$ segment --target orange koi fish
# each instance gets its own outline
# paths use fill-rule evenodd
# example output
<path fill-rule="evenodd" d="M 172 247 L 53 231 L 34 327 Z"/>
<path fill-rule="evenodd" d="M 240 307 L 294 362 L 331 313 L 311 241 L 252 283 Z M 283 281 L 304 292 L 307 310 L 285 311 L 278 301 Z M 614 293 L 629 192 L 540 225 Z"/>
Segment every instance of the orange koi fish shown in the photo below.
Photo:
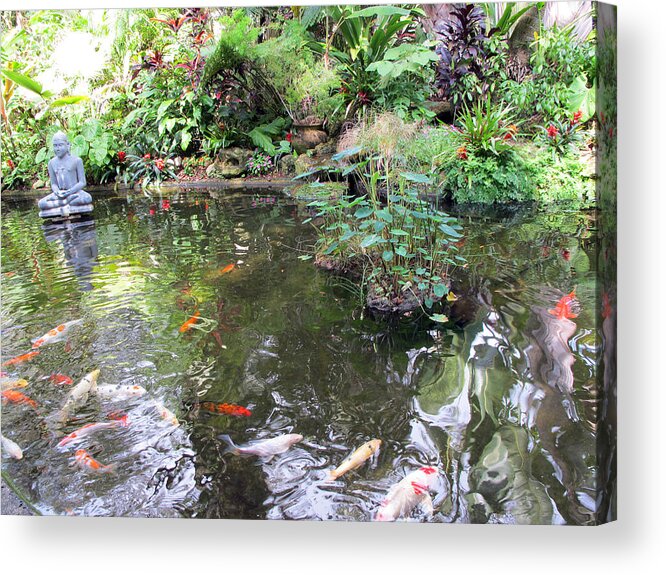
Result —
<path fill-rule="evenodd" d="M 58 373 L 54 373 L 47 379 L 56 385 L 72 385 L 74 380 L 70 377 L 63 374 Z"/>
<path fill-rule="evenodd" d="M 253 413 L 248 409 L 244 407 L 232 404 L 224 403 L 202 402 L 199 407 L 209 413 L 243 417 L 248 417 Z"/>
<path fill-rule="evenodd" d="M 223 275 L 230 272 L 236 267 L 234 263 L 231 263 L 226 266 L 219 271 L 219 275 Z"/>
<path fill-rule="evenodd" d="M 72 443 L 76 443 L 83 440 L 89 435 L 94 432 L 101 429 L 106 429 L 118 427 L 126 427 L 130 425 L 125 414 L 124 416 L 105 422 L 90 423 L 67 435 L 58 443 L 57 447 L 62 448 Z"/>
<path fill-rule="evenodd" d="M 579 314 L 573 312 L 572 307 L 576 301 L 575 288 L 570 294 L 564 296 L 559 300 L 554 309 L 549 309 L 548 312 L 552 315 L 556 316 L 557 319 L 567 319 L 576 318 Z"/>
<path fill-rule="evenodd" d="M 180 326 L 179 330 L 180 334 L 190 330 L 192 327 L 197 321 L 200 315 L 200 311 L 195 311 L 194 315 L 187 320 Z"/>
<path fill-rule="evenodd" d="M 38 351 L 33 351 L 27 353 L 5 361 L 2 365 L 5 366 L 20 364 L 33 358 L 41 352 Z"/>
<path fill-rule="evenodd" d="M 67 322 L 56 327 L 50 330 L 45 334 L 39 338 L 33 340 L 32 348 L 35 349 L 45 344 L 53 343 L 64 338 L 71 327 L 81 324 L 83 320 L 80 319 Z"/>
<path fill-rule="evenodd" d="M 33 408 L 37 408 L 37 403 L 29 397 L 18 391 L 11 389 L 9 390 L 2 391 L 2 397 L 3 403 L 8 403 L 6 402 L 21 404 L 26 404 Z"/>
<path fill-rule="evenodd" d="M 80 449 L 75 452 L 75 464 L 82 468 L 101 473 L 113 473 L 115 470 L 115 465 L 103 465 L 91 456 L 84 449 Z"/>

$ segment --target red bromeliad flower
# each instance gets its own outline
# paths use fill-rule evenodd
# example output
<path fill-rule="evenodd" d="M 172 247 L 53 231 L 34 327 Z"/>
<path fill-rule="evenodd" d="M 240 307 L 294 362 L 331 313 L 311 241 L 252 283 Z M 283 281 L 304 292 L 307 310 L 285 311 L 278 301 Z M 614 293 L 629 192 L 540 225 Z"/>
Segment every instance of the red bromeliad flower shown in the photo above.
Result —
<path fill-rule="evenodd" d="M 463 145 L 458 148 L 456 154 L 457 152 L 457 157 L 462 160 L 466 160 L 468 158 L 466 146 Z"/>
<path fill-rule="evenodd" d="M 163 159 L 159 159 L 159 158 L 155 160 L 155 165 L 158 170 L 161 171 L 164 169 L 165 165 L 165 163 Z"/>
<path fill-rule="evenodd" d="M 12 170 L 15 168 L 15 164 L 14 163 L 11 159 L 7 159 L 6 164 L 7 162 L 8 167 Z"/>
<path fill-rule="evenodd" d="M 547 133 L 549 137 L 553 138 L 557 136 L 558 134 L 558 130 L 554 125 L 550 124 L 547 129 Z"/>
<path fill-rule="evenodd" d="M 357 93 L 357 98 L 361 104 L 366 104 L 370 103 L 370 99 L 367 93 L 363 91 L 361 91 Z"/>
<path fill-rule="evenodd" d="M 145 160 L 150 160 L 151 158 L 150 154 L 148 153 L 143 156 L 144 161 Z"/>
<path fill-rule="evenodd" d="M 122 163 L 125 161 L 126 157 L 126 152 L 122 151 L 119 151 L 117 155 L 118 159 L 119 162 Z"/>
<path fill-rule="evenodd" d="M 582 111 L 578 110 L 580 111 L 575 112 L 573 117 L 572 124 L 578 123 L 581 119 L 583 115 Z"/>
<path fill-rule="evenodd" d="M 293 136 L 291 132 L 288 132 L 286 135 L 286 141 L 290 143 L 292 142 L 292 140 Z"/>

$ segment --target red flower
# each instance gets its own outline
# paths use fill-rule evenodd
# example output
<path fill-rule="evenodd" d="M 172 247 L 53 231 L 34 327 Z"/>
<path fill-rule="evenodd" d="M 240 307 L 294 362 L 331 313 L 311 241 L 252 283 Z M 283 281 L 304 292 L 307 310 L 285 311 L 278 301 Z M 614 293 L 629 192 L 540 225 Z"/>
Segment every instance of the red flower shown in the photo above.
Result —
<path fill-rule="evenodd" d="M 119 151 L 117 155 L 118 159 L 119 162 L 121 163 L 125 161 L 126 157 L 126 152 L 122 151 Z"/>
<path fill-rule="evenodd" d="M 150 160 L 151 158 L 150 154 L 148 153 L 143 156 L 144 161 L 145 160 Z"/>
<path fill-rule="evenodd" d="M 458 148 L 456 153 L 457 153 L 458 158 L 462 160 L 466 160 L 468 158 L 466 146 L 463 145 Z"/>
<path fill-rule="evenodd" d="M 363 91 L 361 91 L 357 93 L 357 98 L 361 104 L 367 104 L 371 101 L 367 93 Z"/>
<path fill-rule="evenodd" d="M 165 210 L 169 210 L 170 208 L 170 201 L 168 200 L 163 200 L 162 203 L 162 209 Z"/>
<path fill-rule="evenodd" d="M 549 137 L 553 138 L 557 136 L 558 134 L 558 129 L 554 126 L 551 124 L 550 124 L 547 129 L 547 133 Z"/>
<path fill-rule="evenodd" d="M 286 135 L 286 141 L 291 143 L 292 141 L 293 136 L 291 132 L 288 132 Z"/>
<path fill-rule="evenodd" d="M 155 165 L 158 170 L 161 171 L 164 169 L 165 165 L 165 164 L 164 160 L 160 159 L 156 159 L 155 161 Z"/>
<path fill-rule="evenodd" d="M 15 164 L 14 163 L 11 159 L 7 159 L 7 162 L 6 162 L 9 168 L 13 170 L 15 168 Z"/>
<path fill-rule="evenodd" d="M 581 119 L 583 115 L 582 111 L 578 110 L 580 111 L 575 112 L 574 114 L 572 123 L 578 123 Z"/>
<path fill-rule="evenodd" d="M 507 132 L 502 139 L 507 140 L 514 139 L 516 134 L 517 134 L 518 129 L 516 125 L 514 124 L 510 124 L 507 128 Z"/>

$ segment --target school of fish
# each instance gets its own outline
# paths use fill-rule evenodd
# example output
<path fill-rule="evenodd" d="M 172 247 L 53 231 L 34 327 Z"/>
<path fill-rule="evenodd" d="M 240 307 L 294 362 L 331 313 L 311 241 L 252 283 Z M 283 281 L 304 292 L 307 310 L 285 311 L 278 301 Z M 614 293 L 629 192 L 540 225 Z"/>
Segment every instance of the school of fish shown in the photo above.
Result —
<path fill-rule="evenodd" d="M 71 386 L 57 411 L 46 417 L 47 424 L 61 437 L 55 446 L 60 452 L 76 448 L 71 465 L 91 474 L 116 473 L 116 464 L 106 464 L 97 460 L 85 449 L 79 446 L 101 430 L 124 428 L 132 425 L 127 415 L 116 412 L 109 413 L 106 420 L 86 424 L 65 435 L 60 431 L 94 395 L 100 401 L 112 403 L 144 397 L 148 392 L 143 386 L 106 383 L 98 384 L 101 373 L 99 368 L 88 373 L 74 386 L 72 377 L 58 372 L 44 377 L 57 386 Z M 425 466 L 409 473 L 389 490 L 374 517 L 375 521 L 390 521 L 409 516 L 416 507 L 422 508 L 429 516 L 434 512 L 430 494 L 440 477 L 437 468 Z M 227 451 L 235 455 L 256 456 L 266 463 L 304 440 L 304 436 L 297 433 L 288 433 L 238 446 L 227 433 L 218 437 L 228 445 Z M 376 438 L 368 441 L 353 451 L 334 469 L 328 472 L 326 481 L 333 481 L 352 471 L 359 469 L 379 452 L 382 441 Z M 35 400 L 17 389 L 28 387 L 28 381 L 2 372 L 2 403 L 22 405 L 38 410 L 40 405 Z M 246 407 L 234 404 L 203 401 L 197 407 L 209 414 L 251 418 L 252 411 Z M 59 325 L 32 341 L 33 350 L 66 338 L 83 320 L 74 320 Z M 178 417 L 158 399 L 149 398 L 147 405 L 161 418 L 173 426 L 179 426 Z M 2 453 L 19 461 L 24 456 L 22 448 L 11 439 L 2 435 Z M 555 309 L 548 311 L 558 317 L 570 317 L 575 291 L 560 300 Z M 32 351 L 3 362 L 5 366 L 19 365 L 36 357 L 41 351 Z M 198 321 L 200 314 L 198 310 L 178 330 L 183 333 L 191 329 Z M 235 265 L 231 264 L 220 270 L 220 275 L 233 271 Z"/>

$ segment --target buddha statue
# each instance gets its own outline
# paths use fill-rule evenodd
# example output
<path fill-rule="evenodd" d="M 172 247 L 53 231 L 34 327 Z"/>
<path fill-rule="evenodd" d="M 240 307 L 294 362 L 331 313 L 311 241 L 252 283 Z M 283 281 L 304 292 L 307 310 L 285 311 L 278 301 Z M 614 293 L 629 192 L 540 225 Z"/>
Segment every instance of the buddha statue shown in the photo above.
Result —
<path fill-rule="evenodd" d="M 52 143 L 55 156 L 49 161 L 48 169 L 52 193 L 40 199 L 38 203 L 39 215 L 44 218 L 57 217 L 68 217 L 75 214 L 81 214 L 91 212 L 93 208 L 91 195 L 84 190 L 86 182 L 82 159 L 70 154 L 70 144 L 65 133 L 59 131 L 53 137 Z"/>

